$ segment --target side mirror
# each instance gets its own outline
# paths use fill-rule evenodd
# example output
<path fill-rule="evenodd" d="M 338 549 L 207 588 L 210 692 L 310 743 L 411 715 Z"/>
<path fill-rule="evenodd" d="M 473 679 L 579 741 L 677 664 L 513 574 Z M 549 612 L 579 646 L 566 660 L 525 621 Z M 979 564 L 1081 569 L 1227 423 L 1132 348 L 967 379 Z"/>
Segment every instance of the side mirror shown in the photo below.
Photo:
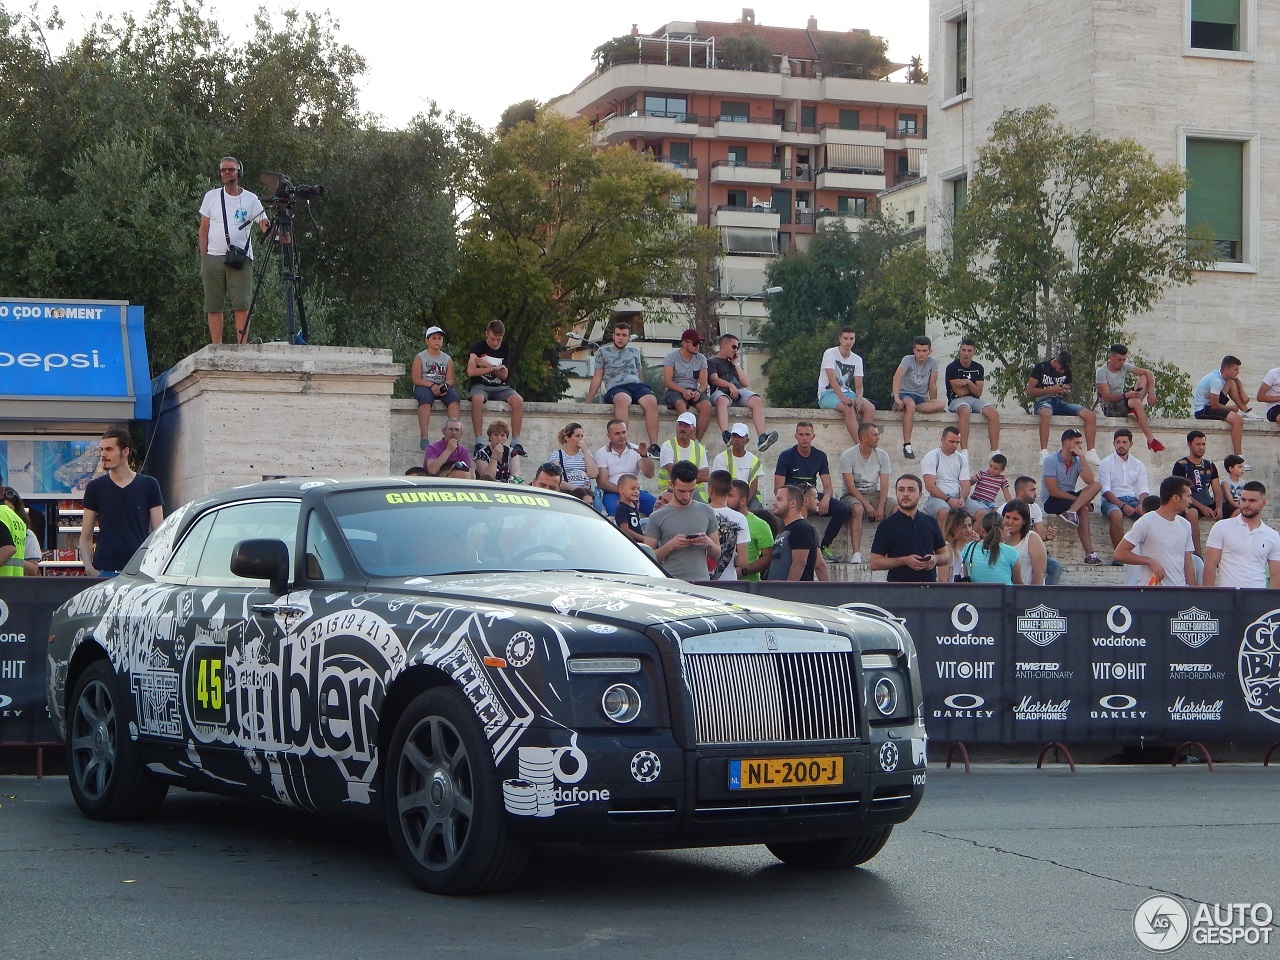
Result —
<path fill-rule="evenodd" d="M 268 580 L 272 593 L 279 595 L 287 591 L 290 578 L 288 546 L 280 539 L 248 539 L 237 543 L 233 551 L 230 566 L 231 572 L 237 576 L 249 579 Z"/>

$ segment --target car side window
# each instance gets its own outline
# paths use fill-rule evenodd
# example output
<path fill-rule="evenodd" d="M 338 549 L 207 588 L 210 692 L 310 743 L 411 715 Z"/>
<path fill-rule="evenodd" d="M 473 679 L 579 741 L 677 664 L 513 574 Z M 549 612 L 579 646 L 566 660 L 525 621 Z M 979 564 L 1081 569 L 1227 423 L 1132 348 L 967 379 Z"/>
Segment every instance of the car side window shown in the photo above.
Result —
<path fill-rule="evenodd" d="M 216 512 L 211 512 L 201 517 L 193 524 L 175 550 L 162 575 L 169 578 L 186 579 L 196 575 L 200 559 L 214 522 Z"/>
<path fill-rule="evenodd" d="M 289 549 L 290 570 L 293 566 L 300 503 L 294 499 L 250 502 L 223 507 L 213 513 L 211 527 L 194 576 L 201 581 L 218 581 L 235 585 L 246 585 L 253 582 L 236 576 L 230 571 L 230 560 L 236 544 L 247 539 L 267 538 L 283 540 Z"/>
<path fill-rule="evenodd" d="M 305 551 L 306 579 L 311 580 L 337 580 L 343 577 L 344 571 L 336 558 L 329 538 L 317 513 L 313 511 L 308 515 L 306 532 Z"/>

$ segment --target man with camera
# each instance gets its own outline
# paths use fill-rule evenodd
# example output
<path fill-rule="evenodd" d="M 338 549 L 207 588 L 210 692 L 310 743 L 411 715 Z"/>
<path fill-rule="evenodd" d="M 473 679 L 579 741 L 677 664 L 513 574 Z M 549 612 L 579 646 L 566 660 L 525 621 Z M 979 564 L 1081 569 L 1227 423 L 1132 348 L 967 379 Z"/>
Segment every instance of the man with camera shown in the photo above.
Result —
<path fill-rule="evenodd" d="M 252 284 L 252 251 L 249 226 L 256 221 L 264 234 L 271 228 L 259 197 L 241 188 L 239 181 L 243 171 L 240 162 L 235 157 L 223 157 L 219 163 L 220 188 L 207 191 L 201 204 L 198 246 L 210 338 L 213 344 L 221 344 L 223 335 L 225 302 L 229 294 L 234 312 L 238 344 L 245 342 Z"/>

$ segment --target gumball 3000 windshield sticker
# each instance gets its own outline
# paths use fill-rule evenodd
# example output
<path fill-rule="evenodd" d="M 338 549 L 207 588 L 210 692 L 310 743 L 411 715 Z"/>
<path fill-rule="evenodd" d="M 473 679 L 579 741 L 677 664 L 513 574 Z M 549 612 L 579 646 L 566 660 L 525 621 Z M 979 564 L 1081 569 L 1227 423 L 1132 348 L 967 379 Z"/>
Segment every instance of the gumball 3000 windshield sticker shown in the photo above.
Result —
<path fill-rule="evenodd" d="M 1239 652 L 1239 678 L 1247 708 L 1274 723 L 1280 724 L 1280 610 L 1271 610 L 1246 628 Z"/>

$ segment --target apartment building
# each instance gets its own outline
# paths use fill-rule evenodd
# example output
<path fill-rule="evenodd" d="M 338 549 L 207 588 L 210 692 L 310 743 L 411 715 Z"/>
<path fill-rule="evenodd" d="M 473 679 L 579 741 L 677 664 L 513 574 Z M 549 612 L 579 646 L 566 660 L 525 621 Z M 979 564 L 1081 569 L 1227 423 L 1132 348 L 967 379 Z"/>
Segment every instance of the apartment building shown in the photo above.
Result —
<path fill-rule="evenodd" d="M 688 190 L 672 199 L 696 222 L 719 230 L 725 252 L 719 271 L 723 330 L 750 336 L 750 322 L 766 314 L 761 300 L 767 263 L 794 245 L 804 245 L 819 225 L 836 222 L 856 230 L 883 190 L 917 180 L 925 170 L 927 85 L 836 74 L 857 72 L 824 59 L 832 41 L 846 40 L 868 31 L 822 31 L 812 17 L 804 28 L 760 25 L 748 9 L 740 22 L 676 21 L 644 35 L 634 26 L 623 56 L 609 60 L 553 106 L 565 114 L 587 118 L 601 147 L 626 144 L 683 174 Z M 749 36 L 768 46 L 767 62 L 752 70 L 726 68 L 722 53 L 726 39 Z M 679 322 L 644 324 L 644 338 L 665 349 Z"/>
<path fill-rule="evenodd" d="M 1212 228 L 1220 260 L 1189 285 L 1168 290 L 1152 311 L 1129 320 L 1130 341 L 1142 355 L 1170 360 L 1195 379 L 1217 366 L 1224 352 L 1245 357 L 1245 383 L 1255 388 L 1263 373 L 1280 363 L 1280 336 L 1273 312 L 1280 297 L 1280 275 L 1275 254 L 1280 236 L 1280 194 L 1262 187 L 1280 173 L 1280 99 L 1280 62 L 1271 54 L 1280 44 L 1280 0 L 935 0 L 931 0 L 930 114 L 932 142 L 929 243 L 936 250 L 945 242 L 945 219 L 963 197 L 967 177 L 995 119 L 1005 110 L 1053 103 L 1063 123 L 1110 138 L 1132 137 L 1162 162 L 1184 165 L 1192 181 L 1185 198 L 1186 222 Z"/>

